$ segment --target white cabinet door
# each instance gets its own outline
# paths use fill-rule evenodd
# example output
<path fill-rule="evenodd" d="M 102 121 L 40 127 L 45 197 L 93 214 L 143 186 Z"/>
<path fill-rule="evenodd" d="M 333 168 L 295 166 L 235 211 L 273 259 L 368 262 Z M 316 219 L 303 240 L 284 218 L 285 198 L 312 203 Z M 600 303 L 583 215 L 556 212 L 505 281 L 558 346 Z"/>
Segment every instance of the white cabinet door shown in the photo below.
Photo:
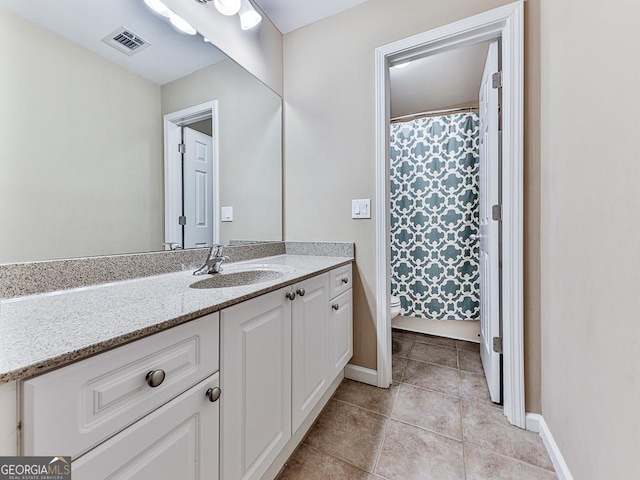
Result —
<path fill-rule="evenodd" d="M 330 302 L 330 367 L 330 382 L 334 379 L 347 364 L 351 358 L 353 353 L 353 297 L 352 290 L 350 289 L 335 298 Z"/>
<path fill-rule="evenodd" d="M 74 480 L 123 480 L 127 479 L 144 480 L 173 479 L 195 480 L 206 479 L 214 480 L 219 478 L 218 452 L 219 448 L 219 401 L 211 402 L 206 395 L 207 390 L 218 386 L 218 374 L 216 373 L 81 457 L 72 463 L 72 475 Z"/>
<path fill-rule="evenodd" d="M 326 391 L 329 385 L 329 313 L 326 307 L 329 297 L 329 279 L 328 274 L 324 274 L 295 285 L 292 290 L 297 294 L 292 304 L 292 433 L 296 431 Z"/>
<path fill-rule="evenodd" d="M 222 478 L 229 480 L 259 479 L 291 438 L 291 302 L 286 297 L 289 287 L 253 299 L 221 311 L 221 386 L 223 393 L 221 407 L 221 466 Z"/>

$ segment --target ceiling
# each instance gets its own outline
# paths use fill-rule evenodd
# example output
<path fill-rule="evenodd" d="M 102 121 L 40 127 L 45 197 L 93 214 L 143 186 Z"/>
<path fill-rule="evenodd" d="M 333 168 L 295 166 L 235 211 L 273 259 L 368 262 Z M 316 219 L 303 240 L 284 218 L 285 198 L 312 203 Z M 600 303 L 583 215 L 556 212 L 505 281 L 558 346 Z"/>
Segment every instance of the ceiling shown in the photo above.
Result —
<path fill-rule="evenodd" d="M 119 0 L 97 1 L 75 0 L 0 0 L 0 5 L 40 26 L 80 45 L 138 75 L 158 85 L 162 85 L 227 58 L 223 53 L 210 44 L 204 42 L 200 35 L 191 36 L 180 33 L 173 28 L 164 17 L 159 16 L 146 7 L 143 0 Z M 123 25 L 150 43 L 149 47 L 130 57 L 105 44 L 101 39 Z"/>
<path fill-rule="evenodd" d="M 255 2 L 264 12 L 279 30 L 284 34 L 291 32 L 297 29 L 341 12 L 362 3 L 367 0 L 255 0 Z"/>
<path fill-rule="evenodd" d="M 394 67 L 390 67 L 391 97 L 391 118 L 423 112 L 428 112 L 463 105 L 478 105 L 478 95 L 488 49 L 489 42 L 484 42 L 412 61 L 407 67 L 401 69 Z"/>

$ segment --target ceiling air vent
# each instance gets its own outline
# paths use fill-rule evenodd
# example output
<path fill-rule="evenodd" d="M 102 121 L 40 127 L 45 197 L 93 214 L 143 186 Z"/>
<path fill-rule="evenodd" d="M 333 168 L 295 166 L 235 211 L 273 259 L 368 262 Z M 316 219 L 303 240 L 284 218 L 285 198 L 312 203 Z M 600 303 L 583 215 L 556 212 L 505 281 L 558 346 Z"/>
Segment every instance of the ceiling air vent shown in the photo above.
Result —
<path fill-rule="evenodd" d="M 129 29 L 123 26 L 113 32 L 102 39 L 103 42 L 111 46 L 121 52 L 129 56 L 131 56 L 141 51 L 149 46 L 151 44 L 138 35 L 134 33 Z"/>

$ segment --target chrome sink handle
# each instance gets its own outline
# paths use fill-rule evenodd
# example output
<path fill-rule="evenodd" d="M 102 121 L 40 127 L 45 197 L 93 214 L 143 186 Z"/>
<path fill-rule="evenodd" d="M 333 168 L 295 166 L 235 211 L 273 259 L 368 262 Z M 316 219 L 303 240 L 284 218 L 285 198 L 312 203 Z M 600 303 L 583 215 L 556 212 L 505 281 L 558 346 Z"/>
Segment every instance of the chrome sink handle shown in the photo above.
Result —
<path fill-rule="evenodd" d="M 182 245 L 176 242 L 164 242 L 163 245 L 168 246 L 172 251 L 177 250 L 183 250 Z"/>
<path fill-rule="evenodd" d="M 207 256 L 205 263 L 199 268 L 193 272 L 193 275 L 202 275 L 218 273 L 222 272 L 222 265 L 224 262 L 229 260 L 229 256 L 224 256 L 222 255 L 224 248 L 224 244 L 214 244 L 211 248 Z"/>

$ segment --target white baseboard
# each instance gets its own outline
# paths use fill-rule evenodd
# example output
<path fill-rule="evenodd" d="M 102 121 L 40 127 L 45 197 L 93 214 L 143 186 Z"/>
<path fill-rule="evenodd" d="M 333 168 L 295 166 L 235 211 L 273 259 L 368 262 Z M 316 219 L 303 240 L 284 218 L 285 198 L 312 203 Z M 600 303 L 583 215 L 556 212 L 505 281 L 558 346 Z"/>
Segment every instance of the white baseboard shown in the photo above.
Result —
<path fill-rule="evenodd" d="M 540 433 L 540 421 L 542 420 L 542 416 L 540 414 L 530 413 L 526 413 L 526 421 L 525 419 L 526 426 L 526 430 L 536 433 Z"/>
<path fill-rule="evenodd" d="M 574 479 L 552 434 L 543 416 L 539 414 L 527 413 L 526 416 L 526 429 L 535 433 L 539 433 L 550 457 L 556 471 L 559 480 L 574 480 Z"/>
<path fill-rule="evenodd" d="M 345 367 L 344 374 L 345 372 L 345 378 L 357 381 L 363 383 L 375 386 L 378 386 L 378 379 L 377 372 L 378 371 L 355 365 L 349 364 Z"/>

